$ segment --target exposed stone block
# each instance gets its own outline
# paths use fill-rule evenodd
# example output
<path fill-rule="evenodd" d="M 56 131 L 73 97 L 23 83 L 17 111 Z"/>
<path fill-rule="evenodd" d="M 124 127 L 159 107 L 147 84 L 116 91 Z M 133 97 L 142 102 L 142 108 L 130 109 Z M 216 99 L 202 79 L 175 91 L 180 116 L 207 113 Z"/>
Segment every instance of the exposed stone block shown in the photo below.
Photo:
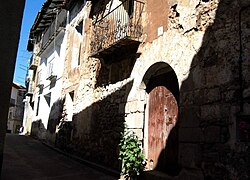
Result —
<path fill-rule="evenodd" d="M 204 138 L 204 142 L 209 143 L 216 143 L 221 142 L 221 127 L 213 126 L 209 126 L 211 127 L 207 127 L 203 129 Z"/>
<path fill-rule="evenodd" d="M 182 107 L 181 106 L 180 111 L 179 115 L 180 113 L 179 123 L 180 127 L 197 127 L 195 128 L 199 127 L 200 123 L 200 107 L 198 106 L 185 106 L 187 107 Z"/>
<path fill-rule="evenodd" d="M 230 109 L 230 105 L 223 105 L 223 106 L 220 104 L 208 104 L 210 105 L 205 105 L 201 106 L 201 119 L 207 120 L 218 119 L 219 119 L 223 117 L 228 117 L 229 115 Z"/>
<path fill-rule="evenodd" d="M 203 171 L 202 173 L 201 169 L 191 169 L 187 168 L 189 169 L 183 169 L 180 173 L 178 177 L 175 179 L 182 180 L 203 180 L 204 178 Z"/>
<path fill-rule="evenodd" d="M 142 112 L 144 111 L 144 101 L 129 101 L 128 103 L 127 101 L 126 108 L 126 113 Z"/>
<path fill-rule="evenodd" d="M 219 88 L 214 88 L 212 89 L 205 89 L 204 92 L 204 103 L 209 103 L 219 101 L 221 99 L 220 90 Z"/>
<path fill-rule="evenodd" d="M 181 165 L 181 166 L 185 168 L 185 167 L 192 168 L 197 168 L 201 167 L 202 155 L 202 150 L 200 145 L 198 144 L 180 143 L 179 148 L 179 162 Z"/>
<path fill-rule="evenodd" d="M 244 111 L 246 114 L 250 114 L 250 102 L 246 103 L 244 103 L 243 107 Z"/>
<path fill-rule="evenodd" d="M 246 98 L 250 98 L 250 88 L 246 88 L 248 89 L 244 89 L 243 93 L 243 97 Z"/>
<path fill-rule="evenodd" d="M 180 99 L 181 103 L 181 105 L 185 106 L 189 105 L 193 105 L 194 103 L 194 95 L 192 91 L 188 91 L 190 92 L 182 92 L 181 95 Z"/>
<path fill-rule="evenodd" d="M 240 94 L 239 89 L 230 89 L 228 90 L 224 90 L 226 91 L 222 92 L 222 99 L 226 102 L 235 102 L 239 100 L 239 98 Z"/>
<path fill-rule="evenodd" d="M 203 134 L 201 128 L 181 128 L 180 126 L 179 131 L 179 140 L 180 142 L 191 143 L 199 143 L 203 141 Z"/>
<path fill-rule="evenodd" d="M 140 141 L 141 140 L 143 139 L 143 133 L 142 129 L 130 129 L 134 131 Z"/>
<path fill-rule="evenodd" d="M 142 113 L 131 113 L 133 114 L 128 114 L 126 118 L 125 119 L 126 123 L 129 129 L 130 128 L 143 128 L 143 120 L 144 114 Z"/>

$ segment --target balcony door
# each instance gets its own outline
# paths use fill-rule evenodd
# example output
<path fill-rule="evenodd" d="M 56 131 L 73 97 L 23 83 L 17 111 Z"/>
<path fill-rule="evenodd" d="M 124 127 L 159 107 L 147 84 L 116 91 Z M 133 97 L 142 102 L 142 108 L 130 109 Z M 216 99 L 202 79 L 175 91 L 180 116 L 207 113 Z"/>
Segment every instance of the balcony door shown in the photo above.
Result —
<path fill-rule="evenodd" d="M 55 62 L 55 58 L 53 54 L 51 58 L 48 58 L 47 71 L 47 79 L 50 79 L 55 76 L 55 68 L 54 66 Z"/>
<path fill-rule="evenodd" d="M 113 30 L 115 41 L 117 41 L 127 36 L 128 36 L 129 21 L 129 17 L 131 9 L 132 3 L 130 3 L 134 0 L 119 1 L 121 0 L 115 0 L 112 2 L 111 9 L 111 13 L 109 14 L 110 18 L 111 28 L 113 25 L 114 29 Z"/>

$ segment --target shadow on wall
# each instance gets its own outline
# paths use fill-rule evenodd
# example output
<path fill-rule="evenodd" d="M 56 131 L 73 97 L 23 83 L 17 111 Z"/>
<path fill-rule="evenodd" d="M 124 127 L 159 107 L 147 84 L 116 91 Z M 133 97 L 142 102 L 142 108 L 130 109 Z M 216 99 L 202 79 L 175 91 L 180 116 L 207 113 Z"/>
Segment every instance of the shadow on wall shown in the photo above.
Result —
<path fill-rule="evenodd" d="M 198 169 L 196 176 L 200 178 L 211 179 L 233 179 L 238 178 L 247 179 L 247 174 L 249 178 L 249 150 L 246 148 L 231 147 L 230 143 L 236 139 L 233 136 L 236 130 L 236 125 L 237 113 L 244 110 L 241 105 L 245 103 L 242 93 L 243 89 L 248 87 L 243 86 L 247 84 L 246 77 L 249 77 L 249 71 L 247 67 L 242 66 L 242 57 L 247 49 L 247 47 L 242 46 L 241 41 L 240 29 L 243 23 L 250 24 L 249 16 L 239 18 L 240 10 L 240 6 L 236 5 L 236 1 L 221 0 L 218 6 L 214 23 L 209 25 L 204 35 L 202 45 L 192 61 L 188 78 L 182 84 L 180 91 L 180 100 L 179 109 L 180 113 L 179 124 L 179 164 L 185 169 Z M 205 24 L 202 19 L 198 19 L 198 24 L 197 29 L 193 29 L 194 33 Z M 183 170 L 179 176 L 188 177 L 188 174 L 183 174 Z M 245 63 L 249 65 L 249 59 L 245 59 Z M 193 32 L 186 32 L 189 33 L 191 37 Z M 168 142 L 172 140 L 168 140 L 166 146 L 168 148 Z M 250 12 L 250 7 L 247 11 Z"/>
<path fill-rule="evenodd" d="M 130 92 L 133 82 L 131 81 L 120 88 L 116 91 L 108 95 L 103 99 L 93 104 L 89 107 L 78 113 L 74 115 L 73 120 L 73 128 L 72 135 L 71 144 L 69 144 L 71 151 L 83 158 L 88 159 L 97 163 L 102 164 L 117 170 L 120 170 L 121 166 L 120 162 L 118 160 L 119 151 L 118 146 L 121 138 L 121 134 L 124 130 L 125 115 L 125 106 L 129 92 Z"/>
<path fill-rule="evenodd" d="M 100 2 L 97 1 L 93 1 L 92 8 L 90 14 L 90 16 L 88 17 L 93 18 L 95 16 L 99 17 L 97 18 L 102 18 L 104 14 L 104 13 L 101 12 L 105 12 L 106 8 L 106 5 L 111 1 L 109 0 L 104 0 Z"/>
<path fill-rule="evenodd" d="M 59 99 L 55 102 L 54 102 L 51 108 L 48 119 L 47 130 L 41 120 L 39 120 L 32 122 L 31 132 L 31 136 L 36 137 L 40 139 L 45 139 L 50 143 L 55 144 L 56 142 L 56 137 L 57 133 L 56 131 L 59 124 L 63 117 L 62 118 L 63 109 L 64 99 Z"/>
<path fill-rule="evenodd" d="M 233 140 L 233 133 L 229 133 L 235 131 L 236 117 L 236 113 L 245 110 L 240 107 L 246 102 L 241 92 L 249 87 L 249 81 L 246 80 L 249 76 L 249 60 L 241 61 L 248 48 L 241 45 L 240 37 L 248 30 L 240 32 L 243 20 L 249 23 L 249 16 L 242 17 L 240 21 L 240 7 L 235 5 L 236 1 L 222 0 L 219 4 L 214 23 L 209 25 L 204 35 L 202 45 L 193 59 L 190 69 L 190 73 L 188 77 L 182 84 L 180 90 L 179 113 L 179 119 L 176 128 L 178 132 L 172 131 L 166 144 L 166 148 L 162 151 L 159 160 L 171 143 L 171 136 L 176 143 L 176 134 L 178 134 L 178 163 L 184 169 L 199 169 L 199 178 L 212 179 L 223 179 L 245 178 L 247 173 L 249 173 L 249 151 L 246 149 L 232 150 L 228 141 Z M 118 160 L 118 146 L 120 139 L 120 133 L 124 131 L 125 104 L 133 83 L 134 82 L 130 82 L 118 90 L 108 95 L 103 99 L 95 103 L 74 115 L 72 125 L 65 127 L 65 136 L 70 137 L 70 141 L 62 144 L 68 151 L 86 159 L 120 170 L 120 163 Z M 185 34 L 190 36 L 209 22 L 205 22 L 201 19 L 198 19 L 196 28 Z M 111 82 L 104 82 L 100 79 L 98 86 L 107 85 Z M 183 170 L 178 176 L 188 177 L 188 174 L 182 174 Z M 107 73 L 102 71 L 99 78 L 104 78 L 102 73 Z"/>
<path fill-rule="evenodd" d="M 242 11 L 244 4 L 239 1 L 234 1 L 222 0 L 218 5 L 214 22 L 210 24 L 201 18 L 197 22 L 197 27 L 184 35 L 192 37 L 192 33 L 201 30 L 204 26 L 208 26 L 204 35 L 202 45 L 192 61 L 188 78 L 182 84 L 180 90 L 179 115 L 178 125 L 176 126 L 178 133 L 178 163 L 182 168 L 179 174 L 173 173 L 175 170 L 170 168 L 170 173 L 167 169 L 159 170 L 181 179 L 248 179 L 250 175 L 249 169 L 250 165 L 248 142 L 241 142 L 235 135 L 239 129 L 236 125 L 239 118 L 238 113 L 248 113 L 249 118 L 249 111 L 245 107 L 249 102 L 249 94 L 245 93 L 250 86 L 249 57 L 250 17 L 250 5 Z M 166 148 L 161 151 L 158 161 L 166 157 L 163 156 L 168 153 L 168 147 L 173 150 L 171 143 L 176 142 L 176 138 L 170 138 L 177 133 L 172 129 L 171 133 L 166 143 Z M 212 8 L 212 0 L 202 2 L 206 3 L 210 3 L 208 7 Z M 166 162 L 171 166 L 171 160 Z M 203 14 L 202 16 L 209 16 L 209 14 Z M 181 29 L 181 24 L 178 25 Z"/>
<path fill-rule="evenodd" d="M 46 129 L 43 123 L 42 124 L 42 120 L 38 119 L 40 120 L 33 121 L 31 127 L 31 136 L 35 137 L 42 140 L 46 139 Z"/>
<path fill-rule="evenodd" d="M 47 128 L 47 135 L 46 139 L 51 143 L 55 143 L 56 141 L 56 130 L 60 122 L 63 118 L 62 116 L 63 112 L 63 106 L 65 99 L 58 99 L 57 101 L 53 103 L 49 116 Z"/>
<path fill-rule="evenodd" d="M 131 45 L 127 48 L 123 47 L 119 49 L 117 49 L 117 54 L 114 52 L 109 56 L 106 55 L 101 61 L 99 69 L 97 74 L 97 78 L 96 87 L 100 87 L 105 86 L 111 84 L 115 84 L 115 83 L 123 80 L 129 78 L 134 66 L 136 59 L 140 57 L 140 53 L 136 53 L 138 49 L 138 45 Z M 123 54 L 123 56 L 120 55 Z"/>
<path fill-rule="evenodd" d="M 180 166 L 178 163 L 178 130 L 179 122 L 178 117 L 179 93 L 179 89 L 178 80 L 176 75 L 174 71 L 168 64 L 161 62 L 152 65 L 146 73 L 144 77 L 144 82 L 146 85 L 146 91 L 149 95 L 148 110 L 148 138 L 149 168 L 159 171 L 166 173 L 170 175 L 177 175 L 180 171 Z"/>
<path fill-rule="evenodd" d="M 58 112 L 62 112 L 62 108 L 63 100 L 59 100 L 52 106 L 49 118 L 47 134 L 47 138 L 51 143 L 55 143 L 57 147 L 65 151 L 96 163 L 101 164 L 114 169 L 119 170 L 121 169 L 121 163 L 118 159 L 119 152 L 118 145 L 120 142 L 121 134 L 124 130 L 125 115 L 125 104 L 126 104 L 128 95 L 132 87 L 133 82 L 132 80 L 118 89 L 101 100 L 95 103 L 76 114 L 74 114 L 72 122 L 65 122 L 61 124 L 60 130 L 56 133 L 56 129 L 59 124 L 61 117 Z"/>
<path fill-rule="evenodd" d="M 133 85 L 133 81 L 125 81 L 129 78 L 138 54 L 136 54 L 138 46 L 130 47 L 130 51 L 124 52 L 123 57 L 113 56 L 112 55 L 105 57 L 105 61 L 100 61 L 101 64 L 97 70 L 95 90 L 103 98 L 95 102 L 81 111 L 73 115 L 73 120 L 60 123 L 60 119 L 62 119 L 62 107 L 58 108 L 59 104 L 63 104 L 63 100 L 61 103 L 57 102 L 52 106 L 49 118 L 47 134 L 47 137 L 51 143 L 55 143 L 57 147 L 70 153 L 91 161 L 111 168 L 120 171 L 121 167 L 121 162 L 118 160 L 119 152 L 118 144 L 120 143 L 121 135 L 124 131 L 124 124 L 126 115 L 125 112 L 125 107 L 128 95 Z"/>

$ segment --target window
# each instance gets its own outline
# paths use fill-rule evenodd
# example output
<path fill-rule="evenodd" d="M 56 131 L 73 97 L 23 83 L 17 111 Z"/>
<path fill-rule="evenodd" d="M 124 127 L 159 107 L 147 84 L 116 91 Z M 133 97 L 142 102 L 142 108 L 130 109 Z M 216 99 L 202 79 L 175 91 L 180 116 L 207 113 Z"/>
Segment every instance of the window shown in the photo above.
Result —
<path fill-rule="evenodd" d="M 48 64 L 48 77 L 50 77 L 53 73 L 53 61 L 50 61 Z"/>
<path fill-rule="evenodd" d="M 78 24 L 75 28 L 76 29 L 78 33 L 82 35 L 83 27 L 83 20 L 79 23 Z"/>
<path fill-rule="evenodd" d="M 39 86 L 43 85 L 42 76 L 42 70 L 39 70 L 37 78 L 37 85 Z"/>
<path fill-rule="evenodd" d="M 54 79 L 52 78 L 56 77 L 55 69 L 56 70 L 54 67 L 54 60 L 55 58 L 54 57 L 48 62 L 47 69 L 48 67 L 47 72 L 47 76 L 48 78 L 46 79 Z"/>
<path fill-rule="evenodd" d="M 81 62 L 81 47 L 82 41 L 83 25 L 83 20 L 81 20 L 79 24 L 75 27 L 76 30 L 74 34 L 74 42 L 72 48 L 72 69 L 73 69 L 79 66 Z"/>
<path fill-rule="evenodd" d="M 69 10 L 69 21 L 71 22 L 77 15 L 81 10 L 83 7 L 85 3 L 85 1 L 81 0 L 77 0 L 77 1 L 73 3 Z"/>
<path fill-rule="evenodd" d="M 15 103 L 15 99 L 11 98 L 10 101 L 10 106 L 15 106 L 16 102 Z"/>
<path fill-rule="evenodd" d="M 71 91 L 69 94 L 72 100 L 73 103 L 74 100 L 74 91 Z"/>
<path fill-rule="evenodd" d="M 33 73 L 32 81 L 35 81 L 36 77 L 36 74 L 37 70 L 35 69 L 34 68 Z"/>
<path fill-rule="evenodd" d="M 12 114 L 12 118 L 16 118 L 16 114 L 17 116 L 15 109 L 17 108 L 13 109 Z"/>
<path fill-rule="evenodd" d="M 80 56 L 81 58 L 80 54 L 81 56 L 81 41 L 80 44 L 78 54 L 77 61 L 78 59 L 78 67 L 80 64 L 81 60 Z"/>
<path fill-rule="evenodd" d="M 23 97 L 24 95 L 24 90 L 20 89 L 22 90 L 18 90 L 18 96 L 19 96 Z"/>
<path fill-rule="evenodd" d="M 7 118 L 12 119 L 13 118 L 12 111 L 9 111 L 9 117 Z"/>
<path fill-rule="evenodd" d="M 129 0 L 129 5 L 128 9 L 129 7 L 128 14 L 130 17 L 133 13 L 134 1 L 134 0 Z"/>
<path fill-rule="evenodd" d="M 51 92 L 45 95 L 44 96 L 45 99 L 49 107 L 50 107 L 51 97 Z"/>
<path fill-rule="evenodd" d="M 37 108 L 36 112 L 36 116 L 38 116 L 39 111 L 40 99 L 40 95 L 38 98 Z"/>

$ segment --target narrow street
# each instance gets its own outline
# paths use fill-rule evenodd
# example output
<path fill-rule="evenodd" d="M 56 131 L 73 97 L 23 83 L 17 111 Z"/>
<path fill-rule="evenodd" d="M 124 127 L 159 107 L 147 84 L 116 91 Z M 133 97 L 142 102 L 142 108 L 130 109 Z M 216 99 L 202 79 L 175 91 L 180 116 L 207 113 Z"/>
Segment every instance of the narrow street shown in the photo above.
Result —
<path fill-rule="evenodd" d="M 3 164 L 1 180 L 15 180 L 30 179 L 42 180 L 46 179 L 57 180 L 66 180 L 70 179 L 79 180 L 94 180 L 98 179 L 103 180 L 111 180 L 116 179 L 110 176 L 91 168 L 61 154 L 47 147 L 40 142 L 30 137 L 7 134 L 6 135 Z"/>

